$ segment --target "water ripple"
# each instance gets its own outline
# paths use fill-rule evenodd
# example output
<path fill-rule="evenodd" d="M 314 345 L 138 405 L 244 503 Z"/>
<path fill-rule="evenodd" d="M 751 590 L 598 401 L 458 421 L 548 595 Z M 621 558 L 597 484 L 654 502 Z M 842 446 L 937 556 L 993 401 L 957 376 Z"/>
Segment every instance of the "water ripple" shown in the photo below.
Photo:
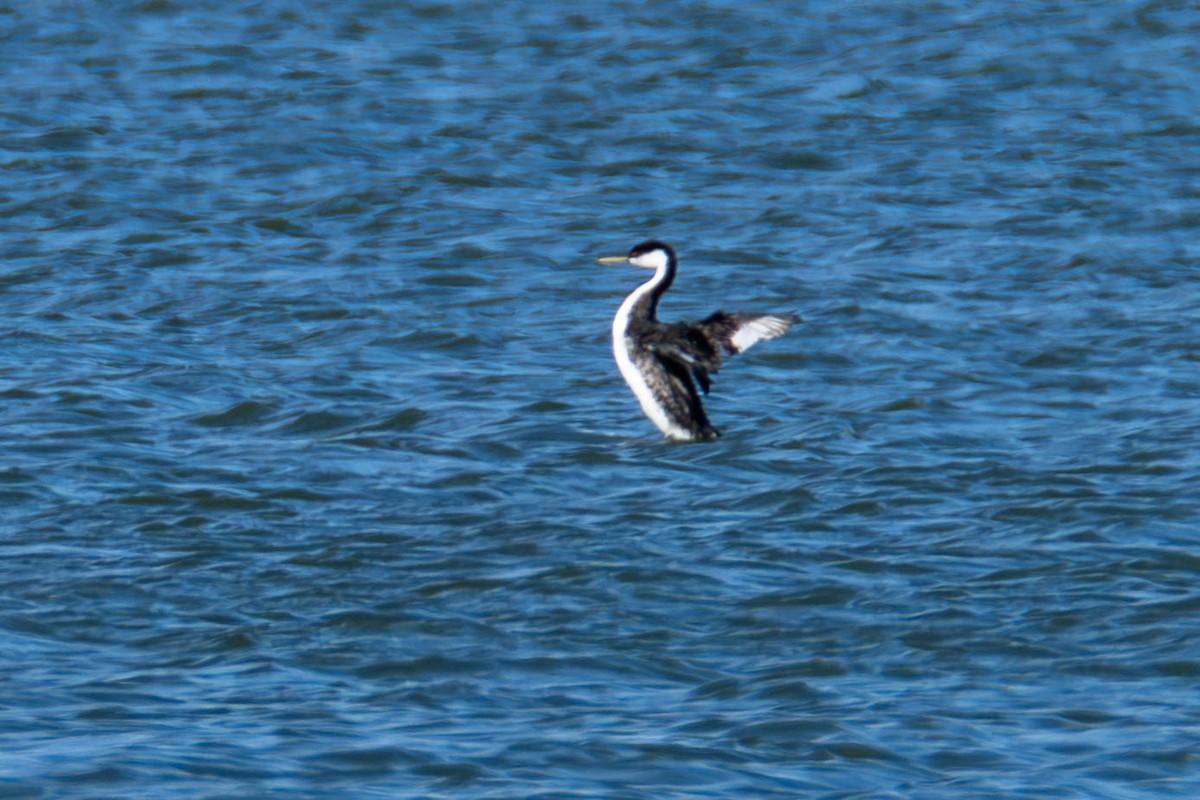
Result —
<path fill-rule="evenodd" d="M 0 403 L 8 436 L 0 462 L 1 676 L 11 687 L 0 781 L 12 797 L 98 794 L 543 797 L 1169 798 L 1194 796 L 1197 561 L 1196 297 L 1195 18 L 1181 6 L 1147 0 L 1099 4 L 772 5 L 711 0 L 692 5 L 350 4 L 343 7 L 150 3 L 11 6 L 1 63 L 12 102 L 0 116 L 1 232 Z M 684 260 L 663 316 L 694 319 L 718 308 L 798 310 L 805 323 L 722 370 L 707 405 L 724 438 L 706 447 L 660 443 L 611 366 L 609 315 L 638 277 L 591 261 L 651 235 L 676 243 Z"/>

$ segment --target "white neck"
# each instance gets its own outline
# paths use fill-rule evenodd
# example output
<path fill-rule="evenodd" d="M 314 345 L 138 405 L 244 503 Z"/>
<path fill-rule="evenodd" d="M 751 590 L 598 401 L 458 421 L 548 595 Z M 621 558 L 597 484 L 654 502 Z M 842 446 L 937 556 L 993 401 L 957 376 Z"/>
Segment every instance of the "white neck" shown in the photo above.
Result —
<path fill-rule="evenodd" d="M 623 337 L 628 326 L 630 316 L 633 308 L 639 302 L 664 278 L 668 264 L 664 258 L 661 264 L 657 267 L 654 275 L 648 280 L 635 289 L 623 302 L 619 308 L 613 322 L 614 346 L 618 337 Z"/>
<path fill-rule="evenodd" d="M 619 307 L 612 324 L 612 341 L 614 358 L 623 377 L 637 398 L 644 412 L 662 433 L 673 439 L 685 440 L 690 438 L 690 434 L 670 420 L 654 397 L 653 393 L 634 363 L 626 340 L 630 318 L 634 306 L 653 290 L 665 275 L 668 265 L 665 257 L 656 268 L 655 275 L 632 292 Z"/>

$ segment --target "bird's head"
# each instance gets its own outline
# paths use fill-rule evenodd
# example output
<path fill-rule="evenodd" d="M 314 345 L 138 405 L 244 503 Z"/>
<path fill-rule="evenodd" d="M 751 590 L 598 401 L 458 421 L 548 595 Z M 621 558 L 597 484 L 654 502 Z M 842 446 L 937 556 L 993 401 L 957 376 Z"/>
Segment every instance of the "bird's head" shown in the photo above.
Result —
<path fill-rule="evenodd" d="M 674 251 L 669 245 L 655 240 L 651 240 L 639 244 L 633 247 L 626 256 L 611 256 L 599 258 L 598 263 L 605 264 L 626 262 L 634 266 L 655 270 L 660 270 L 675 262 L 676 258 Z"/>

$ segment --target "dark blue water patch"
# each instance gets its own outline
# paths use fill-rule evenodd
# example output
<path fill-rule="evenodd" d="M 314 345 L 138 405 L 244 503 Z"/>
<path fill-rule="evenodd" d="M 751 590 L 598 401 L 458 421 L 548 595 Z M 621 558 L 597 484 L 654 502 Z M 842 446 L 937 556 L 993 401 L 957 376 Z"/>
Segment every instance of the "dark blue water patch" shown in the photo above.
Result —
<path fill-rule="evenodd" d="M 15 9 L 3 62 L 15 109 L 0 116 L 5 315 L 0 394 L 7 438 L 0 464 L 3 676 L 16 689 L 0 778 L 14 797 L 110 793 L 464 796 L 1191 797 L 1189 681 L 1195 678 L 1195 491 L 1194 266 L 1194 21 L 1184 9 L 1136 1 L 1095 8 L 972 6 L 778 8 L 752 4 L 591 8 L 503 4 L 243 9 L 152 3 L 121 9 Z M 723 439 L 708 447 L 662 444 L 617 376 L 607 349 L 610 314 L 641 275 L 592 263 L 652 235 L 677 245 L 684 265 L 662 315 L 694 319 L 717 309 L 799 310 L 803 325 L 727 364 L 708 402 Z"/>

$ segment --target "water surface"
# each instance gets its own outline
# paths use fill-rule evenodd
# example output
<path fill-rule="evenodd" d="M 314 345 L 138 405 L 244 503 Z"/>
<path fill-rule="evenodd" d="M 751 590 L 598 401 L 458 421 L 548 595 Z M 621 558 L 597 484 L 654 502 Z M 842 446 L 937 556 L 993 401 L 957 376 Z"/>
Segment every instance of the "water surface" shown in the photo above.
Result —
<path fill-rule="evenodd" d="M 0 797 L 375 797 L 1194 798 L 1200 789 L 1196 687 L 1200 672 L 1200 449 L 1198 301 L 1200 15 L 1184 3 L 1038 3 L 287 3 L 1 4 L 0 195 L 0 686 Z M 692 319 L 716 310 L 799 311 L 805 324 L 727 364 L 707 405 L 724 438 L 711 446 L 663 443 L 617 375 L 607 343 L 610 315 L 643 274 L 592 262 L 653 235 L 675 244 L 683 263 L 663 316 Z"/>

